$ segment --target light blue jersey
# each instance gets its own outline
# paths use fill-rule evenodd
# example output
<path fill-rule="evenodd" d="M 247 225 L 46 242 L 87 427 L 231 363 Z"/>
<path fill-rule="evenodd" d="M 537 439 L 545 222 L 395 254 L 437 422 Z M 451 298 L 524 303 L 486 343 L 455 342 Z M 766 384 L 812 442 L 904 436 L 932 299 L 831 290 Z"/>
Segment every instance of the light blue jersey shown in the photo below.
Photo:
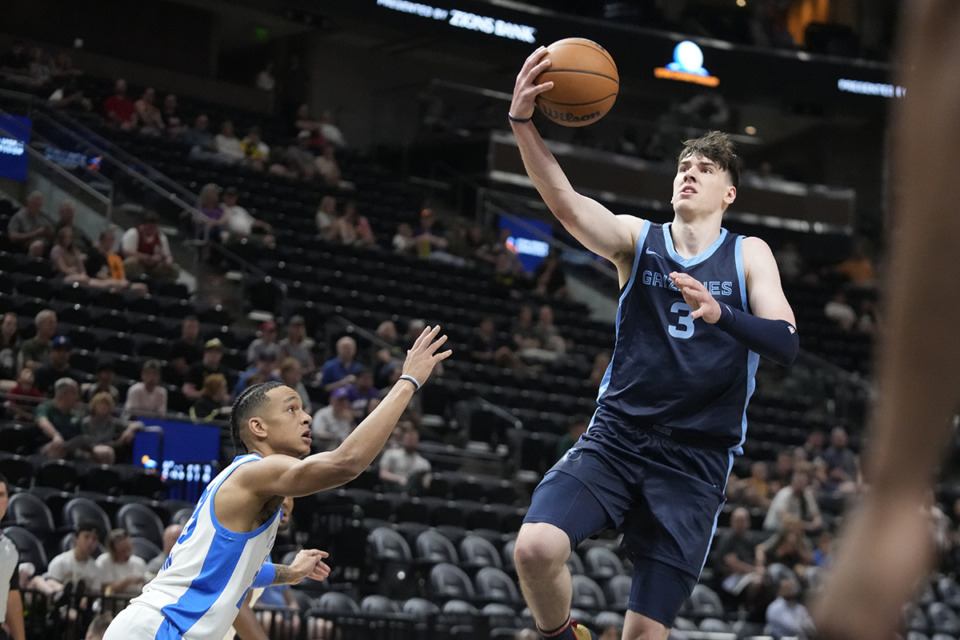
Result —
<path fill-rule="evenodd" d="M 203 493 L 194 512 L 158 575 L 144 587 L 142 595 L 134 599 L 125 614 L 146 607 L 164 618 L 157 624 L 157 616 L 120 615 L 111 626 L 106 637 L 206 640 L 223 637 L 234 621 L 245 595 L 265 561 L 269 560 L 281 514 L 280 510 L 256 530 L 246 533 L 239 533 L 228 530 L 217 520 L 213 504 L 217 490 L 233 471 L 243 464 L 262 459 L 258 454 L 239 456 L 213 480 Z M 146 637 L 140 626 L 150 627 Z"/>

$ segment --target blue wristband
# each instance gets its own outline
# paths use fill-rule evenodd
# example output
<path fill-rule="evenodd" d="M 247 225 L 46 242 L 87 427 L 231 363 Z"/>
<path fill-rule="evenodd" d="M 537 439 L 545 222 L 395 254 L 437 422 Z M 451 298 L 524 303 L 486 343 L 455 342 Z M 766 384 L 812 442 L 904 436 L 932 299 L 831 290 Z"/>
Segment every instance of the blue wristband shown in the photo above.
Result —
<path fill-rule="evenodd" d="M 795 327 L 786 321 L 760 318 L 751 314 L 737 310 L 724 303 L 720 303 L 721 315 L 716 326 L 736 339 L 742 344 L 760 355 L 786 366 L 793 362 L 799 350 L 799 337 Z"/>
<path fill-rule="evenodd" d="M 268 562 L 263 564 L 261 568 L 255 577 L 253 582 L 252 587 L 259 588 L 271 586 L 275 578 L 276 574 L 275 564 Z"/>
<path fill-rule="evenodd" d="M 406 374 L 400 376 L 398 380 L 406 380 L 412 383 L 415 387 L 415 391 L 419 390 L 421 386 L 417 380 L 411 376 Z"/>

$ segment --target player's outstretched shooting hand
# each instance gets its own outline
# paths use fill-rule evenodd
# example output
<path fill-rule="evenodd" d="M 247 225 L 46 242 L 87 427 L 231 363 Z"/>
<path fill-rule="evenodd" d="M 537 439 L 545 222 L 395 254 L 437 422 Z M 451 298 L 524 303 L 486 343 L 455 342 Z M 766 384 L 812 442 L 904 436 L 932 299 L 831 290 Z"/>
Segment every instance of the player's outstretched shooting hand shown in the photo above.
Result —
<path fill-rule="evenodd" d="M 327 552 L 315 549 L 306 549 L 298 552 L 290 567 L 295 576 L 300 576 L 297 582 L 305 578 L 321 581 L 330 575 L 331 568 L 322 560 L 330 555 Z"/>
<path fill-rule="evenodd" d="M 402 368 L 402 374 L 411 376 L 422 385 L 429 377 L 437 363 L 447 358 L 452 354 L 452 350 L 439 351 L 440 347 L 447 341 L 447 335 L 439 336 L 440 330 L 439 325 L 432 328 L 427 326 L 407 353 L 407 356 Z"/>
<path fill-rule="evenodd" d="M 517 77 L 509 113 L 517 118 L 528 118 L 532 116 L 535 109 L 535 102 L 536 96 L 554 87 L 554 82 L 546 82 L 539 85 L 534 84 L 534 80 L 551 65 L 550 59 L 546 58 L 547 51 L 546 47 L 541 46 L 532 53 L 525 61 Z"/>
<path fill-rule="evenodd" d="M 719 304 L 702 283 L 686 273 L 673 272 L 669 275 L 680 291 L 687 305 L 693 310 L 691 318 L 701 318 L 709 324 L 714 324 L 720 319 L 721 311 Z"/>

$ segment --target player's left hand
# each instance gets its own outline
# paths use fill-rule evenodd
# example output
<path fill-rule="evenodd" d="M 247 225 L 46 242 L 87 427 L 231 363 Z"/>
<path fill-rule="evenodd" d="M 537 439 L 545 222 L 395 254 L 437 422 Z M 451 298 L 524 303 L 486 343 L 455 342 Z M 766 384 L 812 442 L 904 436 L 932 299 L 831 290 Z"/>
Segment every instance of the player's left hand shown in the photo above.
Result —
<path fill-rule="evenodd" d="M 319 581 L 323 580 L 330 575 L 331 568 L 322 560 L 330 555 L 328 552 L 315 549 L 305 549 L 298 552 L 294 560 L 290 565 L 291 569 L 304 577 Z"/>
<path fill-rule="evenodd" d="M 720 305 L 704 286 L 703 284 L 688 274 L 673 272 L 669 275 L 680 291 L 687 305 L 693 310 L 690 317 L 695 318 L 701 318 L 709 324 L 714 324 L 719 321 L 721 314 Z"/>

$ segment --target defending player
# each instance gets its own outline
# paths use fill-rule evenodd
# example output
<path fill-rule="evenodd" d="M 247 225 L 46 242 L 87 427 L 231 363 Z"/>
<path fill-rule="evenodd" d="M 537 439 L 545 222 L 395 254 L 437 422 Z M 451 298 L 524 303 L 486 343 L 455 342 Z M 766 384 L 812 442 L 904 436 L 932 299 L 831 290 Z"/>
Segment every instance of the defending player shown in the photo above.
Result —
<path fill-rule="evenodd" d="M 224 637 L 249 587 L 295 583 L 306 577 L 322 580 L 330 573 L 321 550 L 301 550 L 291 566 L 266 564 L 280 519 L 283 496 L 300 497 L 342 485 L 358 476 L 381 450 L 415 390 L 428 378 L 436 364 L 449 356 L 451 351 L 437 352 L 446 340 L 437 327 L 425 329 L 408 352 L 400 380 L 376 409 L 335 450 L 309 456 L 311 415 L 303 411 L 298 392 L 280 383 L 266 382 L 245 390 L 235 401 L 231 416 L 232 427 L 250 453 L 238 457 L 209 484 L 160 573 L 110 625 L 104 640 L 203 639 Z"/>
<path fill-rule="evenodd" d="M 783 294 L 773 254 L 761 239 L 732 235 L 721 227 L 722 214 L 736 198 L 739 169 L 730 140 L 718 131 L 686 143 L 673 184 L 674 221 L 666 226 L 612 212 L 574 190 L 531 122 L 536 95 L 553 87 L 552 81 L 537 86 L 532 82 L 549 64 L 542 46 L 526 60 L 517 78 L 509 116 L 529 176 L 555 217 L 586 247 L 616 264 L 621 290 L 613 358 L 601 385 L 597 410 L 585 435 L 544 478 L 536 491 L 516 543 L 515 560 L 524 595 L 544 638 L 585 639 L 593 635 L 570 621 L 571 579 L 565 564 L 572 548 L 588 537 L 610 527 L 624 531 L 623 545 L 634 558 L 633 584 L 622 638 L 666 639 L 677 612 L 698 579 L 709 548 L 734 455 L 740 453 L 746 430 L 745 410 L 753 388 L 759 354 L 788 365 L 799 350 L 793 312 Z"/>

